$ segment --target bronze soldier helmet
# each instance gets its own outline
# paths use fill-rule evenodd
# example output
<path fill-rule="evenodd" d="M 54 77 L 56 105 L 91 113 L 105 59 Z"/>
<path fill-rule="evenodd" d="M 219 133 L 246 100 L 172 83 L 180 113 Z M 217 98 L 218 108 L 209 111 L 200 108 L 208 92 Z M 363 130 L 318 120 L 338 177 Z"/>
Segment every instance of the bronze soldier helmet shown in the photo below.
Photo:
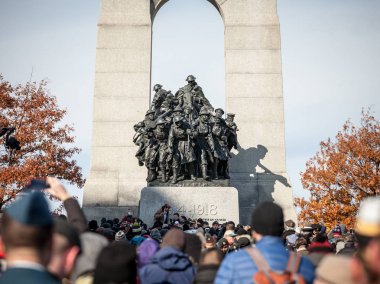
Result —
<path fill-rule="evenodd" d="M 148 110 L 147 111 L 145 115 L 146 115 L 146 116 L 153 113 L 154 115 L 155 111 L 151 109 L 150 109 Z"/>
<path fill-rule="evenodd" d="M 216 109 L 215 110 L 215 114 L 218 110 L 219 111 L 222 113 L 223 116 L 224 112 L 223 109 L 219 108 L 218 108 Z"/>
<path fill-rule="evenodd" d="M 156 91 L 160 90 L 162 87 L 163 86 L 159 84 L 155 84 L 157 85 L 154 85 L 153 90 Z"/>
<path fill-rule="evenodd" d="M 189 75 L 186 79 L 187 82 L 195 81 L 196 79 L 197 78 L 192 75 Z"/>
<path fill-rule="evenodd" d="M 175 124 L 181 121 L 182 121 L 183 117 L 181 116 L 175 116 L 173 120 L 173 121 Z"/>
<path fill-rule="evenodd" d="M 165 124 L 165 120 L 163 118 L 159 118 L 156 123 L 156 125 Z"/>
<path fill-rule="evenodd" d="M 200 114 L 199 112 L 200 117 L 202 115 L 207 115 L 208 117 L 209 113 L 206 109 L 201 109 Z"/>

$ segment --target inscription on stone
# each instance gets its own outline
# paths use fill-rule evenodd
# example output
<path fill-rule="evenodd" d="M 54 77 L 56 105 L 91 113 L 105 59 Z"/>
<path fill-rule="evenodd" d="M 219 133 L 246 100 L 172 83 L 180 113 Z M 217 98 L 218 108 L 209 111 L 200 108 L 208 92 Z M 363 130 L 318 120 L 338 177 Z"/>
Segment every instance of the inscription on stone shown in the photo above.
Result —
<path fill-rule="evenodd" d="M 171 205 L 170 219 L 176 211 L 181 215 L 194 219 L 202 218 L 205 221 L 211 222 L 215 221 L 224 222 L 231 220 L 235 222 L 239 222 L 238 198 L 238 194 L 236 189 L 232 187 L 208 187 L 207 189 L 203 187 L 147 187 L 142 190 L 141 196 L 139 217 L 149 226 L 153 226 L 153 218 L 154 214 L 163 204 L 167 203 Z"/>

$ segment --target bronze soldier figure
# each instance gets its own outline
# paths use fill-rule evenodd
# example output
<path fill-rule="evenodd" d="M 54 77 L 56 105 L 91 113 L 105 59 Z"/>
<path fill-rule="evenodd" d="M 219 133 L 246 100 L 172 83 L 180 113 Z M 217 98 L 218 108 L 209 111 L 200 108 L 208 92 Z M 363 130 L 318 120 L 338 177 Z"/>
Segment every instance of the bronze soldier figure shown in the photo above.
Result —
<path fill-rule="evenodd" d="M 197 137 L 196 144 L 198 148 L 199 158 L 198 156 L 198 161 L 201 167 L 202 178 L 205 180 L 209 180 L 209 176 L 207 174 L 208 161 L 210 161 L 213 165 L 214 161 L 213 153 L 215 149 L 214 142 L 212 135 L 212 130 L 208 120 L 209 118 L 209 112 L 204 109 L 200 111 L 199 122 L 197 128 Z"/>
<path fill-rule="evenodd" d="M 192 180 L 196 180 L 194 169 L 194 162 L 196 159 L 194 151 L 192 144 L 192 140 L 196 138 L 196 132 L 192 130 L 191 126 L 187 122 L 183 121 L 183 116 L 175 116 L 169 134 L 169 139 L 168 143 L 169 153 L 173 155 L 172 167 L 173 171 L 173 178 L 172 182 L 173 184 L 177 183 L 178 174 L 181 165 L 187 165 Z"/>

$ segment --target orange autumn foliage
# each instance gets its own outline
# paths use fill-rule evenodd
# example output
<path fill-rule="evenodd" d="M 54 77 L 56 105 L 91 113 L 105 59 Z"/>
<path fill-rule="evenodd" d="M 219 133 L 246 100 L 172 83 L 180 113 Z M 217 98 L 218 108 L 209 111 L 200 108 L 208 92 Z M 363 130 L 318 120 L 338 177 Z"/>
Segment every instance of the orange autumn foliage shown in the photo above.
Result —
<path fill-rule="evenodd" d="M 8 203 L 12 201 L 16 195 L 32 177 L 44 177 L 51 175 L 58 177 L 80 187 L 84 185 L 81 169 L 73 158 L 77 154 L 82 150 L 69 144 L 74 144 L 74 138 L 71 134 L 74 128 L 61 122 L 67 111 L 59 108 L 55 96 L 50 96 L 46 86 L 46 81 L 37 82 L 30 82 L 23 85 L 13 86 L 0 75 L 0 127 L 16 127 L 14 137 L 20 142 L 21 150 L 12 150 L 4 147 L 5 137 L 1 137 L 0 152 L 0 210 Z"/>
<path fill-rule="evenodd" d="M 296 198 L 294 204 L 300 208 L 299 221 L 305 223 L 317 223 L 321 221 L 329 228 L 335 227 L 338 219 L 350 228 L 354 225 L 357 212 L 360 201 L 364 198 L 370 196 L 380 195 L 380 122 L 371 115 L 370 110 L 362 111 L 361 122 L 359 128 L 349 121 L 344 122 L 343 128 L 336 136 L 336 142 L 329 139 L 320 143 L 320 151 L 306 163 L 306 170 L 301 173 L 301 181 L 304 189 L 310 191 L 310 199 Z"/>

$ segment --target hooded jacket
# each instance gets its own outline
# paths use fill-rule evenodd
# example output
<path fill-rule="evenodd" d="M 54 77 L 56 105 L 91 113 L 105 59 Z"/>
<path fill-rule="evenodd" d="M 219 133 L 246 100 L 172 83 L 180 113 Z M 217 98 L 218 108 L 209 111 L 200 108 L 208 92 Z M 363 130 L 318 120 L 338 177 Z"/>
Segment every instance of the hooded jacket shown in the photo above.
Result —
<path fill-rule="evenodd" d="M 195 270 L 192 265 L 189 259 L 188 255 L 179 250 L 172 247 L 165 247 L 160 250 L 155 254 L 150 263 L 144 266 L 140 271 L 140 277 L 141 283 L 147 284 L 160 283 L 182 283 L 180 284 L 192 283 L 193 279 L 195 275 Z"/>

